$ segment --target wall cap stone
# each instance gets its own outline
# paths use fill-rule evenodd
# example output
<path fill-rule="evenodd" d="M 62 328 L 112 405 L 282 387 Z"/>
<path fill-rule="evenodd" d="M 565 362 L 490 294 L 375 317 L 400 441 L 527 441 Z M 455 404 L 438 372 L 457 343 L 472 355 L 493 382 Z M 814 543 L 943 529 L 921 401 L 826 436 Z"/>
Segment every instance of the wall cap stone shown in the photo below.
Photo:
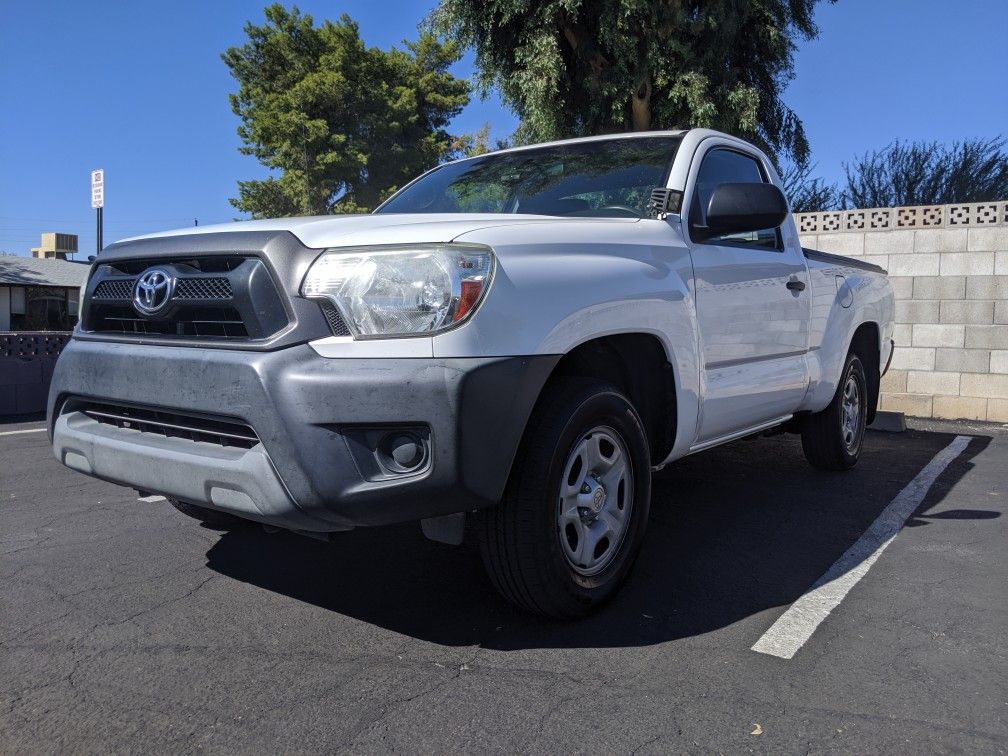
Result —
<path fill-rule="evenodd" d="M 880 231 L 907 229 L 955 228 L 970 228 L 1008 225 L 1008 201 L 993 202 L 847 210 L 793 214 L 799 233 L 805 234 Z"/>

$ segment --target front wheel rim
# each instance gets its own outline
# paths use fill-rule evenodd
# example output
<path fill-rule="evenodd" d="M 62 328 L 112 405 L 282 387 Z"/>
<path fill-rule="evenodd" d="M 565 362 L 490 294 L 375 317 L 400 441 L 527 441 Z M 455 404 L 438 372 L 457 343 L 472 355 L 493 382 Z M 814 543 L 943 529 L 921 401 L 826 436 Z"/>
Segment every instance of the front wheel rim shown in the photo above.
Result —
<path fill-rule="evenodd" d="M 841 407 L 841 432 L 844 445 L 848 453 L 854 454 L 859 446 L 862 427 L 862 419 L 863 407 L 861 387 L 855 375 L 850 374 L 845 382 Z"/>
<path fill-rule="evenodd" d="M 633 470 L 627 445 L 617 431 L 607 426 L 597 426 L 578 438 L 565 463 L 559 489 L 557 513 L 557 524 L 561 549 L 570 567 L 577 573 L 586 577 L 597 575 L 608 567 L 617 556 L 628 531 L 633 507 Z"/>

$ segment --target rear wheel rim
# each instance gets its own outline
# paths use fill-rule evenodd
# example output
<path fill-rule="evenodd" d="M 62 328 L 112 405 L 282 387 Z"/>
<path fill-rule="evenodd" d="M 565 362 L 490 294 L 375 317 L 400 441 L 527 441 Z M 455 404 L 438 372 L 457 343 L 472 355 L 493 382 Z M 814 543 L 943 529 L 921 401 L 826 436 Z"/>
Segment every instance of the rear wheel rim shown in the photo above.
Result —
<path fill-rule="evenodd" d="M 608 426 L 596 426 L 578 438 L 567 458 L 560 481 L 556 521 L 562 551 L 569 566 L 578 574 L 589 577 L 599 574 L 611 564 L 618 554 L 628 532 L 633 506 L 633 470 L 627 445 L 618 431 Z"/>
<path fill-rule="evenodd" d="M 842 439 L 847 453 L 854 454 L 860 445 L 863 426 L 862 420 L 863 406 L 861 386 L 855 375 L 851 372 L 844 385 L 840 419 Z"/>

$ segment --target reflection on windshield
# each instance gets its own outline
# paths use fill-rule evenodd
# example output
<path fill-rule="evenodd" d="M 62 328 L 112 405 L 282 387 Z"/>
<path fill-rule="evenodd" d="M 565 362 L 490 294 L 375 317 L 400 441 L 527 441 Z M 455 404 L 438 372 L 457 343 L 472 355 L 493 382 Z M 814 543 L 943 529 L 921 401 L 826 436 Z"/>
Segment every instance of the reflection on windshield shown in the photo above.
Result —
<path fill-rule="evenodd" d="M 669 167 L 681 140 L 678 136 L 644 136 L 570 144 L 497 153 L 446 165 L 429 173 L 394 196 L 376 212 L 381 213 L 520 213 L 559 216 L 592 217 L 644 217 L 652 188 L 664 185 Z"/>

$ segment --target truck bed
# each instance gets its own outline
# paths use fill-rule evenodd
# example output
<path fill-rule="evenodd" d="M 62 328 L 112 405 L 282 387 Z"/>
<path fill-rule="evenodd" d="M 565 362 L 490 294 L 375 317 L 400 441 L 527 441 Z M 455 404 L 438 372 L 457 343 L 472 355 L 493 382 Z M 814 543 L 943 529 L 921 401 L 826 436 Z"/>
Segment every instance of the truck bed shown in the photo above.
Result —
<path fill-rule="evenodd" d="M 887 270 L 881 267 L 855 258 L 828 253 L 808 248 L 803 247 L 802 250 L 806 259 L 826 263 L 840 264 L 863 269 L 884 274 L 887 274 Z"/>

